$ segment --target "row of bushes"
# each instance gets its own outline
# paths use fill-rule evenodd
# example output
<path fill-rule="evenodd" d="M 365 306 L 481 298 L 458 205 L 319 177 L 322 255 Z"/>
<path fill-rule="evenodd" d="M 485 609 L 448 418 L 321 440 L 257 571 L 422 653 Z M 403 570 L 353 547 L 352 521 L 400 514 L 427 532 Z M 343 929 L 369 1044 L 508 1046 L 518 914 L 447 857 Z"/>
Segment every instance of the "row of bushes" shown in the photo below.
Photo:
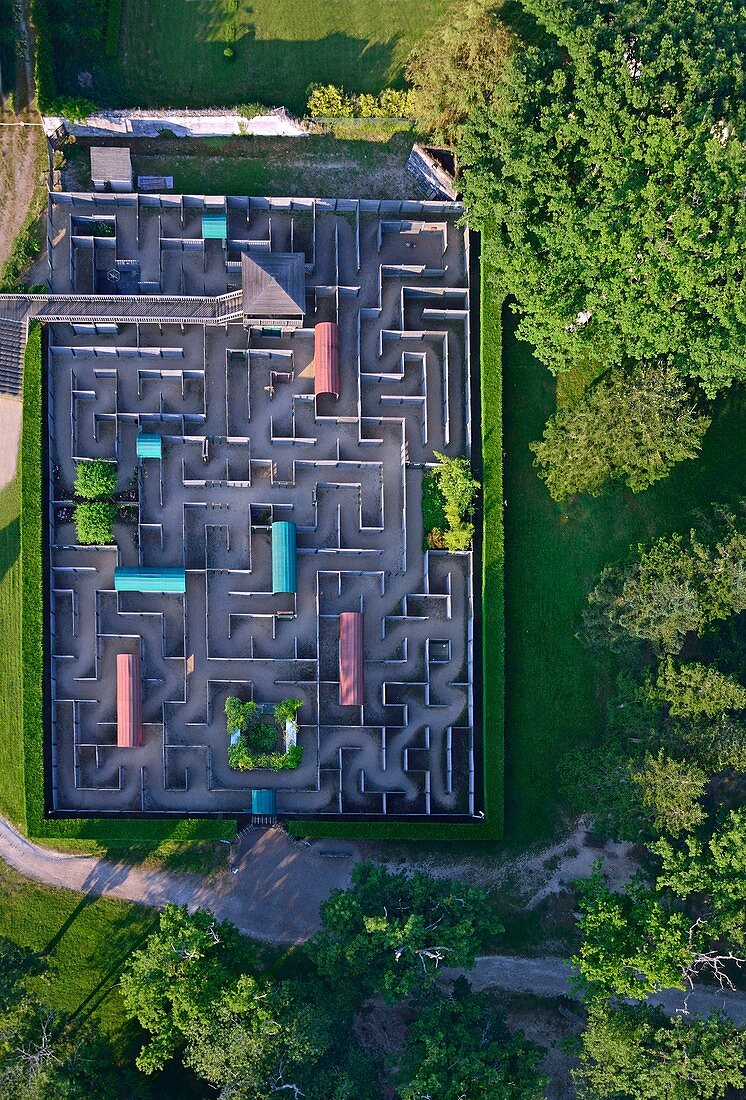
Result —
<path fill-rule="evenodd" d="M 83 545 L 107 545 L 113 543 L 113 525 L 117 512 L 117 507 L 113 500 L 117 484 L 117 470 L 116 463 L 100 459 L 95 459 L 78 462 L 75 486 L 75 496 L 81 499 L 75 504 L 74 517 L 78 542 Z"/>
<path fill-rule="evenodd" d="M 310 87 L 307 105 L 308 114 L 313 118 L 408 118 L 408 91 L 389 88 L 385 89 L 378 95 L 347 93 L 343 88 L 332 84 L 324 85 L 317 84 Z"/>
<path fill-rule="evenodd" d="M 261 768 L 277 772 L 295 769 L 300 766 L 303 756 L 303 748 L 299 745 L 292 746 L 285 752 L 257 753 L 252 750 L 244 735 L 234 744 L 229 746 L 228 753 L 229 766 L 237 770 L 246 771 Z"/>

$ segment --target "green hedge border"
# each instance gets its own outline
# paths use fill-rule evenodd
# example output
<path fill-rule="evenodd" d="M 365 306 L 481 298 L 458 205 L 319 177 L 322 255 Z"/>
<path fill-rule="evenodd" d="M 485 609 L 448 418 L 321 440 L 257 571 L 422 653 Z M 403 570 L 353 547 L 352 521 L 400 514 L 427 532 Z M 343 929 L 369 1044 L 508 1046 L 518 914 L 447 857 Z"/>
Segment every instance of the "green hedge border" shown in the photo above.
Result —
<path fill-rule="evenodd" d="M 483 261 L 480 267 L 480 372 L 483 481 L 482 614 L 484 801 L 486 821 L 479 823 L 352 821 L 297 820 L 288 822 L 288 831 L 295 836 L 380 840 L 423 841 L 494 841 L 502 838 L 504 822 L 504 724 L 505 708 L 504 539 L 502 447 L 503 441 L 502 393 L 502 337 L 501 316 L 504 295 L 498 293 L 489 275 L 487 264 Z"/>
<path fill-rule="evenodd" d="M 44 816 L 44 702 L 45 682 L 44 659 L 44 571 L 42 510 L 44 497 L 42 490 L 43 464 L 43 433 L 46 429 L 43 414 L 42 382 L 44 377 L 42 331 L 40 323 L 31 323 L 24 361 L 23 398 L 23 426 L 20 457 L 21 501 L 20 531 L 22 618 L 22 704 L 18 735 L 23 738 L 24 775 L 26 820 L 20 823 L 30 837 L 38 839 L 120 841 L 149 844 L 165 841 L 181 842 L 235 837 L 236 825 L 233 819 L 90 818 L 51 819 Z"/>

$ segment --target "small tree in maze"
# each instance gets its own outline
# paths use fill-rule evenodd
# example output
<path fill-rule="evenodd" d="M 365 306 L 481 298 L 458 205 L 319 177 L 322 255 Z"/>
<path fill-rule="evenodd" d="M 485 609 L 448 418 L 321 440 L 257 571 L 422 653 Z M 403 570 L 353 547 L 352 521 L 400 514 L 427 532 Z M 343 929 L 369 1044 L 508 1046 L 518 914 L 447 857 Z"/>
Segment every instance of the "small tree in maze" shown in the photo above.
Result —
<path fill-rule="evenodd" d="M 74 517 L 78 541 L 82 545 L 107 545 L 113 541 L 113 524 L 116 513 L 116 507 L 113 503 L 103 500 L 84 502 L 76 506 Z"/>
<path fill-rule="evenodd" d="M 115 495 L 117 482 L 117 470 L 116 463 L 100 459 L 88 460 L 77 464 L 76 478 L 74 490 L 76 496 L 91 500 L 98 500 Z"/>
<path fill-rule="evenodd" d="M 225 714 L 229 733 L 236 732 L 245 733 L 255 720 L 258 709 L 257 704 L 253 701 L 243 702 L 234 697 L 227 697 L 225 705 Z"/>

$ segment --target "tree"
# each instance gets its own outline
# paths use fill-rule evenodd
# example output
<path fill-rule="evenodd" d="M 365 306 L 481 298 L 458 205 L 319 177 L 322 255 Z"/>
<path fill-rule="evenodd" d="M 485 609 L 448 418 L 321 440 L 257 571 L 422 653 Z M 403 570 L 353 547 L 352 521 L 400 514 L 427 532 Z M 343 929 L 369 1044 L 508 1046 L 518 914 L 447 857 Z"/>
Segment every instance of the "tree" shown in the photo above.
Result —
<path fill-rule="evenodd" d="M 512 1036 L 506 1028 L 504 1018 L 496 1013 L 487 996 L 473 994 L 465 979 L 459 979 L 454 988 L 452 998 L 438 997 L 423 1007 L 408 1029 L 396 1076 L 397 1096 L 402 1100 L 422 1100 L 427 1097 L 450 1100 L 537 1100 L 544 1095 L 545 1080 L 537 1075 L 536 1068 L 542 1051 L 519 1035 Z"/>
<path fill-rule="evenodd" d="M 281 701 L 276 704 L 274 711 L 275 719 L 279 725 L 284 726 L 287 721 L 294 721 L 302 705 L 301 699 L 290 698 Z"/>
<path fill-rule="evenodd" d="M 683 988 L 696 951 L 707 946 L 705 929 L 698 927 L 690 937 L 691 921 L 680 911 L 669 909 L 653 890 L 648 890 L 635 881 L 621 895 L 611 892 L 598 863 L 589 878 L 577 884 L 581 914 L 578 924 L 583 936 L 582 944 L 573 961 L 579 972 L 579 984 L 586 995 L 606 997 L 615 996 L 642 999 L 664 988 Z"/>
<path fill-rule="evenodd" d="M 485 891 L 448 880 L 436 880 L 422 874 L 391 874 L 382 867 L 364 861 L 353 868 L 351 889 L 334 891 L 321 907 L 322 928 L 311 945 L 312 956 L 321 975 L 335 987 L 355 986 L 368 993 L 381 992 L 390 1002 L 433 987 L 439 965 L 471 967 L 487 930 L 501 930 L 487 912 Z"/>
<path fill-rule="evenodd" d="M 509 55 L 515 47 L 514 37 L 500 20 L 496 4 L 487 0 L 462 0 L 461 4 L 449 8 L 449 18 L 436 21 L 415 48 L 407 61 L 407 79 L 412 86 L 409 97 L 409 110 L 420 128 L 433 136 L 437 142 L 451 144 L 457 140 L 464 120 L 476 109 L 488 106 Z"/>
<path fill-rule="evenodd" d="M 595 999 L 588 1005 L 588 1023 L 582 1039 L 580 1067 L 572 1073 L 583 1097 L 614 1100 L 714 1100 L 725 1095 L 729 1088 L 742 1088 L 746 1083 L 746 1058 L 745 1035 L 723 1016 L 713 1015 L 703 1020 L 675 1016 L 671 1020 L 658 1008 L 641 1005 L 612 1005 Z"/>
<path fill-rule="evenodd" d="M 107 545 L 113 541 L 113 525 L 117 509 L 113 503 L 102 500 L 96 500 L 77 504 L 74 511 L 74 519 L 78 542 L 82 545 Z"/>
<path fill-rule="evenodd" d="M 589 607 L 584 616 L 585 637 L 592 644 L 618 646 L 629 638 L 650 642 L 655 650 L 676 655 L 681 651 L 687 632 L 699 633 L 713 623 L 746 610 L 746 532 L 741 529 L 741 521 L 720 510 L 714 514 L 708 538 L 693 529 L 686 540 L 680 535 L 659 538 L 648 547 L 638 545 L 637 552 L 626 563 L 606 567 L 588 598 Z"/>
<path fill-rule="evenodd" d="M 634 492 L 639 492 L 667 475 L 675 464 L 698 454 L 711 420 L 697 412 L 696 404 L 683 379 L 667 366 L 648 364 L 630 370 L 614 369 L 587 391 L 573 407 L 562 407 L 550 418 L 541 441 L 530 444 L 535 456 L 534 463 L 554 499 L 560 501 L 576 493 L 587 492 L 596 497 L 610 481 L 621 480 Z"/>
<path fill-rule="evenodd" d="M 76 496 L 92 500 L 111 497 L 115 494 L 117 485 L 117 467 L 115 462 L 97 459 L 78 462 L 76 470 L 75 492 Z"/>
<path fill-rule="evenodd" d="M 729 813 L 721 827 L 706 841 L 696 835 L 685 837 L 682 846 L 677 846 L 664 838 L 651 845 L 651 850 L 661 859 L 661 870 L 657 879 L 658 889 L 669 889 L 675 896 L 684 899 L 696 898 L 698 919 L 706 921 L 715 936 L 730 948 L 741 949 L 746 948 L 746 809 L 737 809 Z"/>
<path fill-rule="evenodd" d="M 228 922 L 220 922 L 208 911 L 199 909 L 190 915 L 186 907 L 167 904 L 160 913 L 158 932 L 150 936 L 143 950 L 134 952 L 121 978 L 120 987 L 125 1007 L 151 1037 L 138 1056 L 137 1065 L 144 1073 L 159 1071 L 183 1045 L 193 1026 L 201 1026 L 211 1017 L 215 1000 L 237 975 L 248 957 L 247 950 L 236 928 Z"/>
<path fill-rule="evenodd" d="M 214 999 L 209 1016 L 186 1031 L 185 1063 L 230 1100 L 261 1100 L 274 1095 L 301 1096 L 306 1100 L 377 1100 L 380 1095 L 380 1072 L 375 1060 L 363 1052 L 352 1030 L 352 1005 L 318 982 L 314 975 L 306 982 L 260 982 L 245 974 Z"/>
<path fill-rule="evenodd" d="M 592 644 L 609 644 L 613 647 L 625 644 L 629 638 L 649 642 L 658 650 L 673 653 L 680 652 L 687 632 L 699 632 L 708 622 L 709 615 L 703 603 L 704 575 L 701 559 L 690 552 L 690 548 L 681 536 L 675 534 L 669 538 L 660 538 L 649 547 L 639 546 L 636 555 L 623 565 L 607 566 L 602 572 L 598 583 L 588 596 L 589 607 L 584 616 L 585 636 Z"/>
<path fill-rule="evenodd" d="M 677 371 L 698 378 L 709 394 L 746 376 L 742 351 L 746 338 L 742 280 L 746 233 L 743 179 L 746 174 L 746 100 L 741 59 L 746 48 L 746 24 L 735 0 L 628 0 L 601 6 L 594 0 L 524 0 L 523 8 L 545 28 L 544 42 L 511 54 L 489 105 L 473 113 L 464 127 L 458 147 L 465 204 L 473 227 L 488 232 L 485 258 L 499 288 L 515 295 L 522 319 L 518 334 L 536 347 L 539 358 L 555 371 L 596 362 L 608 367 L 669 357 Z"/>
<path fill-rule="evenodd" d="M 746 710 L 746 688 L 733 676 L 726 675 L 714 667 L 695 662 L 679 664 L 668 657 L 660 664 L 655 685 L 651 687 L 652 693 L 668 705 L 670 714 L 679 717 L 697 717 L 701 715 L 713 718 L 727 711 Z"/>
<path fill-rule="evenodd" d="M 698 827 L 707 817 L 700 801 L 706 787 L 707 777 L 694 763 L 672 759 L 661 749 L 655 756 L 647 752 L 642 769 L 632 772 L 632 778 L 639 791 L 643 807 L 652 816 L 652 824 L 657 832 L 677 836 L 682 832 L 689 833 Z"/>
<path fill-rule="evenodd" d="M 255 720 L 258 712 L 258 705 L 253 701 L 243 702 L 234 697 L 227 697 L 225 704 L 225 713 L 228 732 L 246 732 Z"/>
<path fill-rule="evenodd" d="M 276 747 L 278 736 L 278 729 L 276 725 L 270 722 L 258 721 L 249 727 L 246 736 L 249 747 L 252 751 L 259 754 L 272 752 Z"/>

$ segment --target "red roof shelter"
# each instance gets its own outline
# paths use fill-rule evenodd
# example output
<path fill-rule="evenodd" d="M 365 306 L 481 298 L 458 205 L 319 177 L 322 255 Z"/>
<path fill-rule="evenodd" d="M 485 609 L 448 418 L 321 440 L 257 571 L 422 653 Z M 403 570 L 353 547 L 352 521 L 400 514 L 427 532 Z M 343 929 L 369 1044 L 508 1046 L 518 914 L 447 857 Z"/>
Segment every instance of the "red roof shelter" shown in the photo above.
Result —
<path fill-rule="evenodd" d="M 323 394 L 332 394 L 339 398 L 340 392 L 340 364 L 339 341 L 339 328 L 337 324 L 332 322 L 323 322 L 315 325 L 314 380 L 314 392 L 316 396 Z"/>
<path fill-rule="evenodd" d="M 139 654 L 119 653 L 117 659 L 117 747 L 134 748 L 142 745 L 142 702 L 141 679 L 141 662 Z"/>
<path fill-rule="evenodd" d="M 364 615 L 359 612 L 342 612 L 339 617 L 340 633 L 339 655 L 340 661 L 340 678 L 339 701 L 341 706 L 362 706 L 364 701 L 364 672 L 363 635 Z"/>

